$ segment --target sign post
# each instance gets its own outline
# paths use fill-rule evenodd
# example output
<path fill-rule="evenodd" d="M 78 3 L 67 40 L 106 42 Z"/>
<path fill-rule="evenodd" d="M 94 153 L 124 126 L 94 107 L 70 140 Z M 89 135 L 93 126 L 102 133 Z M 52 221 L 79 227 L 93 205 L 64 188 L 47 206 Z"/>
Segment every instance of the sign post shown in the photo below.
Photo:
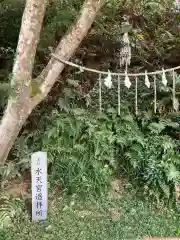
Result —
<path fill-rule="evenodd" d="M 35 221 L 45 220 L 47 217 L 48 200 L 47 183 L 47 153 L 45 152 L 36 152 L 32 154 L 31 159 L 31 167 L 32 195 L 32 220 Z"/>

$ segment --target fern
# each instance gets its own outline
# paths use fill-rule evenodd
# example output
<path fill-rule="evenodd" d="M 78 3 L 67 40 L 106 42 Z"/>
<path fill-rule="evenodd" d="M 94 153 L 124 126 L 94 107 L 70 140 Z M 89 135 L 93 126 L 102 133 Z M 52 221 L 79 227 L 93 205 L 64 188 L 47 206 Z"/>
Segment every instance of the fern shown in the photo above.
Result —
<path fill-rule="evenodd" d="M 14 222 L 15 215 L 16 216 L 18 216 L 18 214 L 21 214 L 22 210 L 22 206 L 18 203 L 17 203 L 15 199 L 13 200 L 12 200 L 8 197 L 2 196 L 4 197 L 0 197 L 0 229 L 8 228 L 13 226 Z"/>

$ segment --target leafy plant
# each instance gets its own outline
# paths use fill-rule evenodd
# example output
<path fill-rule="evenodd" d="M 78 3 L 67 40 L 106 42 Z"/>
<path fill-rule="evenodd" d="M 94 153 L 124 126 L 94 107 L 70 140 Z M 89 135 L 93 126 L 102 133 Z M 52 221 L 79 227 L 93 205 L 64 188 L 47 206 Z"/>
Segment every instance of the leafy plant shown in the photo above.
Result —
<path fill-rule="evenodd" d="M 47 130 L 43 139 L 43 149 L 47 151 L 52 165 L 51 181 L 54 182 L 60 181 L 62 188 L 70 192 L 88 193 L 89 192 L 93 193 L 101 192 L 102 188 L 106 187 L 108 182 L 108 178 L 111 174 L 110 163 L 114 162 L 114 142 L 115 138 L 113 134 L 111 121 L 108 117 L 104 118 L 100 116 L 95 117 L 89 114 L 83 109 L 76 108 L 71 110 L 68 114 L 59 113 L 53 114 L 55 117 L 53 123 Z"/>
<path fill-rule="evenodd" d="M 14 218 L 18 216 L 22 213 L 22 202 L 18 199 L 13 199 L 13 200 L 8 197 L 4 196 L 0 196 L 0 232 L 3 229 L 11 227 L 14 225 Z"/>
<path fill-rule="evenodd" d="M 157 198 L 164 196 L 169 199 L 173 194 L 175 188 L 175 184 L 180 182 L 180 161 L 179 145 L 178 141 L 174 140 L 168 135 L 163 135 L 163 130 L 169 125 L 174 126 L 167 121 L 161 121 L 158 123 L 152 122 L 147 126 L 150 131 L 148 134 L 144 134 L 142 141 L 135 141 L 132 145 L 128 147 L 125 153 L 125 157 L 129 162 L 133 169 L 132 169 L 138 178 L 140 182 L 148 192 L 149 194 L 153 194 Z"/>

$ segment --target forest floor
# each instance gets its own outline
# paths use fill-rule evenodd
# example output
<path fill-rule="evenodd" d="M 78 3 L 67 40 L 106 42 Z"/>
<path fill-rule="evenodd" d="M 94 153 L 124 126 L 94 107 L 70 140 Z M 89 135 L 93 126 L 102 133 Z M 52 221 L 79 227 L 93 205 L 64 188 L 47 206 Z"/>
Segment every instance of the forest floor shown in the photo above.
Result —
<path fill-rule="evenodd" d="M 107 195 L 97 198 L 90 196 L 86 196 L 86 200 L 75 195 L 67 197 L 56 194 L 56 197 L 50 196 L 48 217 L 46 221 L 42 222 L 32 222 L 29 218 L 28 211 L 26 210 L 13 219 L 13 227 L 1 230 L 0 231 L 0 240 L 38 240 L 42 239 L 61 240 L 59 239 L 68 240 L 111 240 L 144 239 L 148 236 L 170 236 L 176 237 L 180 236 L 180 214 L 164 206 L 163 203 L 155 204 L 148 200 L 143 200 L 137 196 L 137 193 L 131 184 L 122 184 L 116 179 L 112 184 L 112 191 Z M 179 238 L 171 238 L 175 240 Z"/>

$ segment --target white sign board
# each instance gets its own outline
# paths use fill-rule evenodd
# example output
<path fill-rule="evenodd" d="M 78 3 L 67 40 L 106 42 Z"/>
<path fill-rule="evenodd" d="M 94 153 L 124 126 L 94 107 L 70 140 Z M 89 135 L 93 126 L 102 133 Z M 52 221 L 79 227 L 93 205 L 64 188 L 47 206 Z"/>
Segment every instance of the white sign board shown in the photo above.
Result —
<path fill-rule="evenodd" d="M 47 185 L 47 153 L 45 152 L 37 152 L 32 154 L 31 159 L 31 169 L 32 189 L 32 220 L 37 221 L 41 220 L 45 220 L 47 217 L 48 200 Z"/>

